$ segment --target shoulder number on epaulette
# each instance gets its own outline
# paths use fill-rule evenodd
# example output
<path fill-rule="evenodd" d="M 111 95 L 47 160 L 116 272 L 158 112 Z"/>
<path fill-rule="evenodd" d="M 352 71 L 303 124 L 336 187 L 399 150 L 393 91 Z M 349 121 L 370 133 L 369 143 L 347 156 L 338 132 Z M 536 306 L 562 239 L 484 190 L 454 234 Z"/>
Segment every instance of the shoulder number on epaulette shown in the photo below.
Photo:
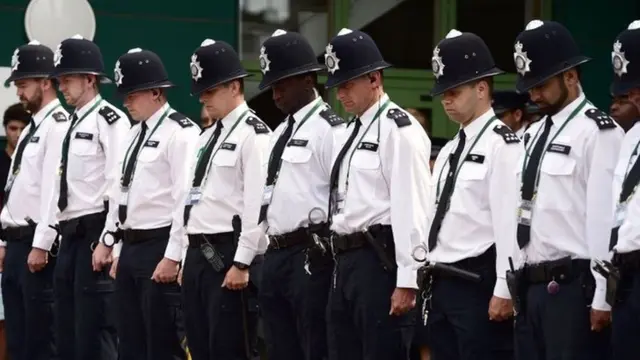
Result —
<path fill-rule="evenodd" d="M 512 131 L 509 127 L 504 125 L 498 124 L 493 129 L 493 131 L 502 137 L 507 144 L 515 143 L 519 143 L 521 141 L 520 140 L 517 134 Z"/>
<path fill-rule="evenodd" d="M 331 127 L 336 126 L 345 123 L 344 119 L 337 114 L 330 108 L 326 108 L 326 109 L 320 112 L 319 115 L 329 123 Z"/>
<path fill-rule="evenodd" d="M 596 108 L 593 108 L 586 111 L 585 115 L 596 122 L 596 124 L 600 130 L 607 129 L 611 129 L 617 127 L 614 121 L 609 115 L 602 111 Z"/>
<path fill-rule="evenodd" d="M 393 119 L 398 127 L 402 127 L 411 125 L 411 121 L 408 115 L 403 111 L 397 108 L 393 108 L 388 110 L 387 115 L 388 118 Z"/>
<path fill-rule="evenodd" d="M 183 128 L 191 127 L 195 124 L 194 123 L 190 121 L 188 117 L 178 112 L 175 112 L 167 116 L 171 119 L 175 121 Z"/>
<path fill-rule="evenodd" d="M 109 125 L 113 124 L 114 123 L 119 119 L 122 117 L 112 108 L 108 106 L 103 106 L 98 112 L 105 120 Z"/>
<path fill-rule="evenodd" d="M 256 134 L 262 134 L 269 133 L 269 128 L 260 120 L 256 117 L 252 116 L 248 117 L 245 122 L 253 127 Z"/>
<path fill-rule="evenodd" d="M 52 114 L 52 116 L 56 122 L 63 122 L 67 121 L 67 116 L 63 113 L 65 112 L 56 112 Z"/>

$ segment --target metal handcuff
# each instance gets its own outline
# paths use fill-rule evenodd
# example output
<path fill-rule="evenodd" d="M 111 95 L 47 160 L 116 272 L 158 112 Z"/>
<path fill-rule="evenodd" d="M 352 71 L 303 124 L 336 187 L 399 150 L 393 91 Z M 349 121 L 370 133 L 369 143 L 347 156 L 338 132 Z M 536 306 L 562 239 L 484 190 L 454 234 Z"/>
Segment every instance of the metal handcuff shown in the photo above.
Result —
<path fill-rule="evenodd" d="M 314 207 L 309 211 L 308 218 L 310 228 L 315 225 L 320 225 L 325 218 L 326 214 L 322 208 L 318 207 Z M 310 235 L 315 245 L 321 250 L 323 255 L 327 253 L 327 248 L 321 238 L 317 233 L 310 231 Z M 311 276 L 310 266 L 310 262 L 307 249 L 305 252 L 305 258 L 304 269 L 307 274 Z"/>

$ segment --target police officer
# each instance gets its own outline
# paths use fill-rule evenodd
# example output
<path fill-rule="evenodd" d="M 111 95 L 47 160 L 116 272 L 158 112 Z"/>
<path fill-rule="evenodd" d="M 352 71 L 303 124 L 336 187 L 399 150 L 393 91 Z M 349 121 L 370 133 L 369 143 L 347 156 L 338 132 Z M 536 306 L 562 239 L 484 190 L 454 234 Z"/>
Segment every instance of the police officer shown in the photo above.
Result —
<path fill-rule="evenodd" d="M 614 251 L 613 264 L 618 267 L 621 274 L 615 297 L 610 298 L 612 307 L 612 338 L 613 358 L 617 360 L 636 359 L 640 350 L 640 313 L 638 309 L 640 302 L 640 242 L 638 242 L 638 212 L 640 199 L 635 189 L 640 181 L 640 163 L 638 159 L 638 150 L 640 146 L 640 127 L 635 126 L 626 134 L 622 144 L 614 178 L 614 199 L 616 206 L 615 221 L 609 249 Z M 640 107 L 640 31 L 640 19 L 630 24 L 628 28 L 618 35 L 613 45 L 612 59 L 614 76 L 611 88 L 615 98 L 625 98 L 625 102 L 637 112 Z"/>
<path fill-rule="evenodd" d="M 528 350 L 517 354 L 523 359 L 547 359 L 556 357 L 560 354 L 567 359 L 591 359 L 602 358 L 603 345 L 607 342 L 602 332 L 609 322 L 611 308 L 605 301 L 605 282 L 603 276 L 591 273 L 590 259 L 604 259 L 607 253 L 606 239 L 611 232 L 613 213 L 611 187 L 615 164 L 623 134 L 614 121 L 587 100 L 580 83 L 580 66 L 590 59 L 582 54 L 567 28 L 557 22 L 532 20 L 517 37 L 514 46 L 514 59 L 518 74 L 516 88 L 520 93 L 528 92 L 532 101 L 536 103 L 545 117 L 526 130 L 531 139 L 526 146 L 526 153 L 517 164 L 517 180 L 520 185 L 520 203 L 518 209 L 517 243 L 523 269 L 519 272 L 523 280 L 518 296 L 523 304 L 516 320 L 516 332 L 520 326 L 530 327 L 528 332 L 517 336 L 517 346 Z"/>
<path fill-rule="evenodd" d="M 610 108 L 610 116 L 627 132 L 637 123 L 640 118 L 640 106 L 633 98 L 637 96 L 638 85 L 628 78 L 634 79 L 633 65 L 628 56 L 633 56 L 633 51 L 627 46 L 622 51 L 622 43 L 615 42 L 613 47 L 612 56 L 614 75 L 614 80 L 611 88 L 612 102 Z M 637 27 L 640 26 L 636 21 L 629 26 L 626 32 L 631 41 L 637 37 Z"/>
<path fill-rule="evenodd" d="M 114 264 L 117 268 L 115 298 L 120 359 L 167 359 L 184 358 L 184 353 L 180 345 L 174 321 L 176 311 L 180 304 L 180 296 L 176 278 L 186 242 L 183 220 L 184 206 L 182 195 L 188 184 L 191 161 L 187 160 L 195 151 L 199 129 L 189 118 L 173 109 L 167 101 L 167 89 L 174 86 L 169 80 L 164 65 L 158 56 L 151 51 L 135 48 L 120 57 L 116 63 L 114 72 L 118 91 L 124 98 L 124 105 L 133 119 L 138 123 L 131 128 L 123 145 L 120 179 L 117 189 L 118 206 L 111 210 L 105 228 L 105 241 L 114 242 L 110 238 L 122 239 L 114 250 Z"/>
<path fill-rule="evenodd" d="M 327 215 L 332 152 L 335 134 L 344 129 L 344 121 L 327 106 L 316 90 L 317 78 L 316 72 L 323 69 L 307 40 L 298 33 L 278 30 L 263 43 L 259 60 L 263 76 L 259 86 L 261 90 L 271 88 L 274 103 L 288 117 L 275 130 L 271 140 L 262 204 L 258 221 L 269 236 L 269 244 L 265 256 L 259 298 L 264 322 L 269 358 L 318 360 L 327 358 L 326 324 L 325 315 L 332 264 L 332 260 L 325 240 L 328 236 Z"/>
<path fill-rule="evenodd" d="M 225 42 L 206 39 L 191 57 L 192 95 L 198 96 L 212 118 L 218 119 L 215 124 L 203 131 L 198 142 L 198 153 L 189 189 L 185 196 L 184 218 L 189 240 L 182 281 L 182 291 L 187 337 L 192 358 L 196 360 L 218 359 L 223 360 L 251 359 L 253 351 L 251 347 L 257 324 L 257 312 L 249 313 L 249 292 L 244 290 L 250 284 L 249 268 L 256 256 L 265 252 L 267 239 L 256 221 L 260 208 L 267 161 L 270 132 L 269 128 L 255 116 L 244 100 L 244 78 L 249 75 L 243 68 L 235 50 Z M 251 291 L 255 300 L 255 286 Z"/>
<path fill-rule="evenodd" d="M 356 116 L 335 147 L 335 162 L 332 169 L 332 246 L 335 264 L 328 309 L 329 344 L 337 359 L 408 359 L 415 317 L 411 309 L 415 306 L 417 283 L 416 263 L 411 256 L 412 249 L 425 238 L 430 220 L 431 179 L 428 166 L 431 142 L 415 118 L 407 113 L 391 100 L 383 88 L 383 70 L 391 65 L 384 61 L 377 46 L 370 36 L 364 32 L 342 29 L 326 47 L 325 61 L 328 71 L 327 88 L 337 88 L 337 97 L 347 111 Z"/>
<path fill-rule="evenodd" d="M 526 129 L 529 125 L 526 118 L 527 104 L 529 100 L 528 94 L 520 94 L 515 91 L 509 90 L 503 91 L 493 91 L 493 108 L 497 117 L 513 131 L 521 139 Z"/>
<path fill-rule="evenodd" d="M 53 275 L 56 253 L 50 254 L 51 247 L 33 241 L 37 225 L 41 223 L 40 204 L 45 204 L 53 186 L 53 175 L 56 171 L 61 142 L 68 115 L 57 98 L 53 82 L 48 78 L 53 69 L 54 57 L 52 50 L 36 41 L 32 41 L 28 44 L 20 46 L 14 51 L 11 62 L 12 73 L 6 82 L 14 82 L 22 105 L 32 114 L 32 119 L 19 138 L 18 147 L 14 155 L 5 189 L 4 202 L 0 217 L 2 232 L 0 244 L 0 265 L 4 270 L 2 278 L 2 292 L 5 310 L 8 354 L 11 359 L 21 360 L 50 359 L 54 357 L 52 328 L 53 324 L 52 310 L 53 302 Z"/>
<path fill-rule="evenodd" d="M 481 280 L 477 283 L 435 270 L 425 291 L 426 298 L 432 297 L 424 307 L 423 322 L 426 317 L 434 358 L 470 360 L 513 359 L 512 324 L 508 321 L 512 314 L 512 304 L 505 278 L 509 257 L 513 248 L 513 232 L 516 226 L 513 210 L 517 203 L 517 184 L 512 180 L 514 167 L 522 151 L 518 136 L 499 118 L 492 108 L 493 76 L 503 73 L 496 66 L 490 51 L 482 39 L 473 33 L 462 33 L 454 29 L 433 50 L 432 67 L 436 82 L 431 94 L 442 97 L 442 104 L 449 118 L 461 126 L 457 136 L 441 150 L 434 167 L 435 212 L 428 237 L 428 260 L 432 263 L 443 263 L 480 275 Z"/>
<path fill-rule="evenodd" d="M 61 42 L 55 52 L 54 69 L 51 75 L 57 82 L 67 104 L 75 108 L 67 127 L 58 162 L 59 170 L 51 175 L 55 177 L 55 185 L 42 210 L 42 218 L 33 243 L 44 249 L 50 249 L 55 238 L 54 225 L 59 221 L 62 238 L 54 278 L 57 347 L 60 358 L 72 360 L 94 358 L 117 359 L 115 327 L 107 307 L 111 300 L 113 285 L 108 275 L 108 269 L 102 269 L 108 254 L 103 244 L 97 247 L 96 255 L 103 261 L 99 264 L 92 264 L 92 251 L 98 243 L 105 222 L 107 190 L 113 187 L 118 178 L 117 159 L 121 143 L 130 126 L 125 114 L 99 96 L 99 82 L 110 82 L 104 71 L 104 65 L 100 50 L 96 44 L 78 35 Z M 115 207 L 115 199 L 109 199 Z"/>

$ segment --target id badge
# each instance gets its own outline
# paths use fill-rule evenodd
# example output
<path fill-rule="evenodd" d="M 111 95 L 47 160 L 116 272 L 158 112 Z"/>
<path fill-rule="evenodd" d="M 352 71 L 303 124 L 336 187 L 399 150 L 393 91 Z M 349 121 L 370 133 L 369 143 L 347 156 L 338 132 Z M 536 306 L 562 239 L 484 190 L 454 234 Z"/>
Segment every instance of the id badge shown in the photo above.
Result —
<path fill-rule="evenodd" d="M 263 207 L 265 205 L 269 205 L 271 201 L 273 193 L 274 187 L 274 185 L 270 185 L 265 187 L 263 195 L 262 203 Z"/>
<path fill-rule="evenodd" d="M 533 209 L 533 202 L 529 200 L 521 200 L 521 203 L 519 208 L 518 209 L 518 223 L 527 226 L 531 226 L 532 213 Z"/>
<path fill-rule="evenodd" d="M 200 187 L 195 187 L 190 189 L 187 199 L 186 205 L 195 205 L 199 203 L 202 197 L 202 192 Z"/>
<path fill-rule="evenodd" d="M 129 187 L 121 187 L 121 193 L 120 200 L 119 204 L 121 205 L 125 205 L 125 207 L 128 203 L 129 193 Z"/>
<path fill-rule="evenodd" d="M 615 220 L 615 227 L 620 227 L 622 224 L 626 216 L 627 208 L 627 203 L 619 203 L 616 205 Z"/>

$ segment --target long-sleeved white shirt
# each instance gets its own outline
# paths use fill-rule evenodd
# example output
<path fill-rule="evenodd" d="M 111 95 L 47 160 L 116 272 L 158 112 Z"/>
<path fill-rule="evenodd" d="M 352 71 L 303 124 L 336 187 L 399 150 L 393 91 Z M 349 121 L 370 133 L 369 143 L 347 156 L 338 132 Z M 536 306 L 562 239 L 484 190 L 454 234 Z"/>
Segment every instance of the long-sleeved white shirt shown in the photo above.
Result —
<path fill-rule="evenodd" d="M 411 124 L 407 126 L 398 126 L 391 116 L 396 112 L 403 112 L 397 104 L 389 101 L 387 108 L 374 120 L 375 115 L 383 104 L 390 98 L 385 94 L 359 118 L 362 123 L 355 140 L 342 161 L 338 182 L 339 213 L 334 214 L 331 229 L 339 234 L 348 234 L 363 231 L 375 224 L 391 225 L 395 246 L 397 268 L 397 288 L 417 288 L 417 264 L 411 256 L 412 250 L 426 239 L 431 221 L 433 200 L 431 175 L 429 169 L 429 164 L 431 145 L 430 140 L 415 118 L 405 113 Z M 334 149 L 334 160 L 346 142 L 354 126 L 350 125 L 342 134 Z"/>
<path fill-rule="evenodd" d="M 260 121 L 250 110 L 246 103 L 243 103 L 222 119 L 218 120 L 222 125 L 222 130 L 213 151 L 211 158 L 205 160 L 209 164 L 200 188 L 200 200 L 191 209 L 187 227 L 187 234 L 213 234 L 233 231 L 232 219 L 235 214 L 240 215 L 242 222 L 242 228 L 234 261 L 249 265 L 255 256 L 265 252 L 267 245 L 265 233 L 256 221 L 260 211 L 264 181 L 266 177 L 266 167 L 262 165 L 267 161 L 269 153 L 269 143 L 271 131 L 263 124 L 257 129 L 247 121 Z M 200 157 L 214 133 L 217 123 L 201 133 L 197 146 Z M 197 161 L 193 161 L 190 184 L 184 195 L 186 204 L 189 200 Z"/>

